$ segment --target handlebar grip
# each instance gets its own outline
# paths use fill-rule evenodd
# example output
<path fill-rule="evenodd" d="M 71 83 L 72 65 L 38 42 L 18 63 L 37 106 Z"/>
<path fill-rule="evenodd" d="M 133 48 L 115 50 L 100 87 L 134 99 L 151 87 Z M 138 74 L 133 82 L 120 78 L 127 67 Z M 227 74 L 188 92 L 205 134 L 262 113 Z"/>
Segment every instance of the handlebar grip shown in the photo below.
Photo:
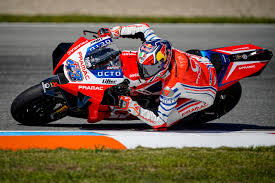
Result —
<path fill-rule="evenodd" d="M 114 102 L 114 106 L 118 105 L 118 96 L 126 96 L 130 94 L 130 91 L 129 87 L 130 81 L 127 79 L 126 78 L 123 82 L 117 85 L 113 86 L 110 89 L 109 87 L 108 94 L 113 98 Z"/>

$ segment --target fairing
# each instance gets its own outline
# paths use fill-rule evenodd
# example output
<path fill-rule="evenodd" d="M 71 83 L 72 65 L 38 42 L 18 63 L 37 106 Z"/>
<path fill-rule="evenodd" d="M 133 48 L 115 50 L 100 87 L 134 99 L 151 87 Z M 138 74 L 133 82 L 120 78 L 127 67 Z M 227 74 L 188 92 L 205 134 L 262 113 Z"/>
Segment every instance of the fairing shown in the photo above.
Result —
<path fill-rule="evenodd" d="M 261 47 L 249 44 L 244 44 L 246 45 L 242 45 L 227 47 L 201 51 L 202 56 L 209 58 L 215 67 L 217 71 L 218 86 L 218 90 L 222 90 L 232 85 L 242 79 L 246 77 L 251 76 L 262 71 L 267 64 L 272 58 L 272 52 L 269 51 Z"/>
<path fill-rule="evenodd" d="M 66 84 L 61 82 L 58 86 L 64 91 L 69 93 L 79 98 L 88 97 L 91 104 L 94 108 L 89 107 L 89 121 L 92 122 L 98 118 L 98 113 L 94 112 L 95 109 L 99 109 L 99 106 L 103 98 L 105 90 L 109 88 L 122 82 L 124 79 L 121 67 L 119 53 L 116 49 L 116 53 L 112 52 L 111 54 L 112 60 L 108 60 L 108 63 L 105 63 L 106 59 L 103 54 L 99 56 L 100 52 L 105 50 L 101 48 L 109 48 L 108 46 L 112 45 L 113 43 L 112 39 L 109 37 L 100 38 L 95 40 L 89 40 L 83 37 L 81 37 L 67 52 L 60 61 L 54 70 L 54 74 L 58 68 L 63 67 L 64 74 L 67 80 Z M 90 61 L 95 67 L 91 66 L 88 68 L 85 59 Z"/>

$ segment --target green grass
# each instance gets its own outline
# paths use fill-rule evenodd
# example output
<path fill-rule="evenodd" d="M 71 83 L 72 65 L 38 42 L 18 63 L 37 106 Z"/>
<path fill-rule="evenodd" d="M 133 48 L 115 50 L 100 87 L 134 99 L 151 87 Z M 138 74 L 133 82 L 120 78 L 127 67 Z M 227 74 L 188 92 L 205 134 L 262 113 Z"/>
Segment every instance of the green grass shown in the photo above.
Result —
<path fill-rule="evenodd" d="M 22 183 L 27 182 L 75 182 L 80 182 L 84 183 L 89 182 L 151 182 L 224 182 L 246 182 L 250 183 L 257 182 L 275 182 L 275 146 L 271 147 L 245 148 L 220 148 L 216 149 L 206 148 L 189 148 L 177 149 L 171 148 L 159 149 L 139 148 L 132 150 L 104 150 L 100 149 L 92 150 L 68 150 L 64 149 L 48 150 L 0 151 L 0 183 L 10 182 L 14 183 L 18 182 Z"/>
<path fill-rule="evenodd" d="M 113 22 L 111 23 L 120 22 L 129 22 L 133 23 L 137 22 L 160 23 L 275 23 L 275 18 L 267 18 L 245 17 L 141 17 L 109 16 L 97 16 L 75 15 L 58 15 L 54 16 L 36 15 L 32 16 L 20 15 L 10 15 L 0 14 L 0 22 L 55 22 L 59 23 L 66 22 Z"/>

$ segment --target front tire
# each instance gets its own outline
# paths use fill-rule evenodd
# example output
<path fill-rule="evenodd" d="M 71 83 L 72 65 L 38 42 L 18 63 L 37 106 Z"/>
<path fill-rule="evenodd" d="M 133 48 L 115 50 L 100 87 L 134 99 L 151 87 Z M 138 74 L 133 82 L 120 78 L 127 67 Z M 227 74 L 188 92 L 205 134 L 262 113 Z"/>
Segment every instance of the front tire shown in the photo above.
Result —
<path fill-rule="evenodd" d="M 43 94 L 43 89 L 41 83 L 30 88 L 23 92 L 15 98 L 11 106 L 11 113 L 14 119 L 20 123 L 26 125 L 39 125 L 46 124 L 50 122 L 58 120 L 66 116 L 67 111 L 68 107 L 66 106 L 66 102 L 62 99 L 49 96 Z"/>

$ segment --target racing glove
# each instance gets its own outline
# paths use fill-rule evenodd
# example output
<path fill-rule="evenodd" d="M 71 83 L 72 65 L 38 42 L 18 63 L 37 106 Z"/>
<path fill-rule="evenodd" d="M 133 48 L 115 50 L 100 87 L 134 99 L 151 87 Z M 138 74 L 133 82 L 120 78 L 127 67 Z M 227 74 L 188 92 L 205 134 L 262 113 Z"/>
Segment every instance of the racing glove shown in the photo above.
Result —
<path fill-rule="evenodd" d="M 100 28 L 98 31 L 99 38 L 100 37 L 110 36 L 111 38 L 111 30 L 108 28 Z"/>
<path fill-rule="evenodd" d="M 122 109 L 126 110 L 131 114 L 135 116 L 139 116 L 140 112 L 140 107 L 137 103 L 137 102 L 134 101 L 130 98 L 132 97 L 124 96 L 120 96 L 119 99 L 119 107 Z"/>
<path fill-rule="evenodd" d="M 122 109 L 126 110 L 131 114 L 137 117 L 142 120 L 146 123 L 153 127 L 155 131 L 166 131 L 167 129 L 167 124 L 166 122 L 161 124 L 157 123 L 159 124 L 153 123 L 154 124 L 147 122 L 149 121 L 144 121 L 144 114 L 146 117 L 146 112 L 148 116 L 148 111 L 150 114 L 151 111 L 146 110 L 142 109 L 139 104 L 136 103 L 138 102 L 133 101 L 130 97 L 126 96 L 120 96 L 119 99 L 119 107 Z"/>

